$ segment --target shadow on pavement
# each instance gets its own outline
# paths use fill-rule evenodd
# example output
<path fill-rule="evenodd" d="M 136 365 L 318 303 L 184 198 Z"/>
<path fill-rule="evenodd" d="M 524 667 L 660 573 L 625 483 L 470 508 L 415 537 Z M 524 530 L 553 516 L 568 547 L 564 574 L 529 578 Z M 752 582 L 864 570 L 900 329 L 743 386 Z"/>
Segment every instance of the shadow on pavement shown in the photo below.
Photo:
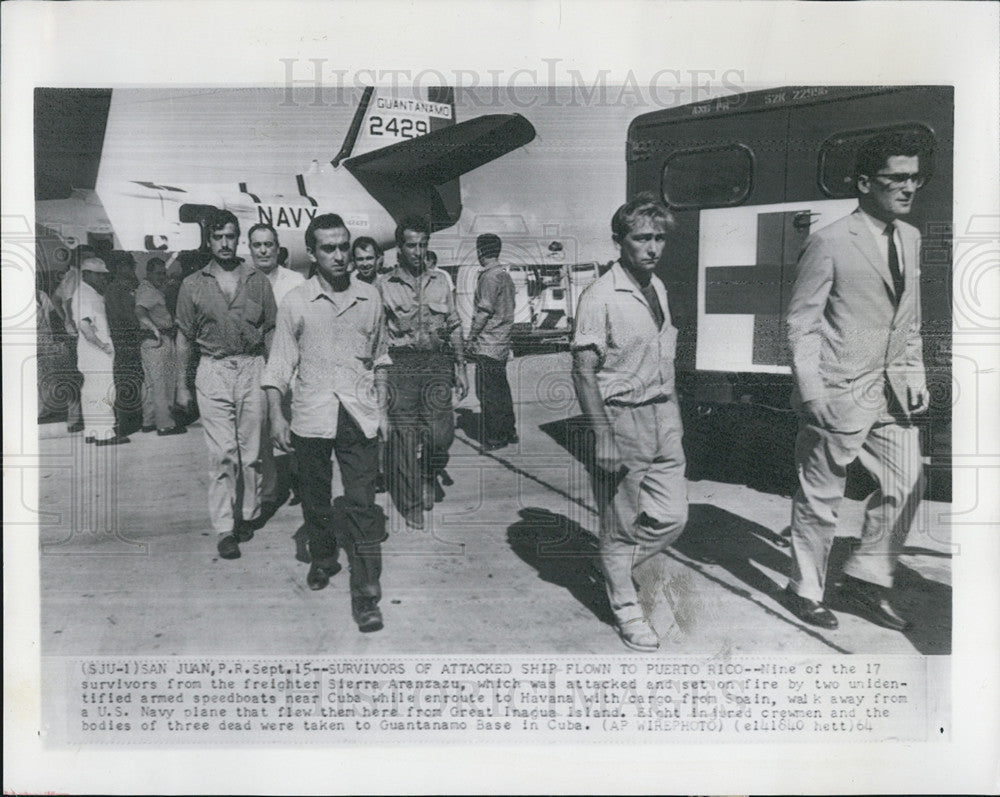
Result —
<path fill-rule="evenodd" d="M 777 599 L 785 584 L 778 585 L 760 569 L 754 566 L 754 562 L 783 575 L 788 574 L 789 555 L 775 548 L 777 534 L 766 527 L 715 506 L 707 504 L 691 504 L 689 508 L 689 520 L 685 531 L 673 546 L 678 552 L 701 563 L 718 565 L 752 589 Z"/>
<path fill-rule="evenodd" d="M 597 539 L 577 523 L 564 516 L 542 508 L 529 507 L 518 511 L 521 519 L 508 527 L 507 537 L 512 550 L 525 562 L 534 568 L 542 580 L 566 588 L 576 600 L 589 610 L 602 622 L 611 625 L 613 621 L 603 581 L 596 559 L 598 548 Z"/>

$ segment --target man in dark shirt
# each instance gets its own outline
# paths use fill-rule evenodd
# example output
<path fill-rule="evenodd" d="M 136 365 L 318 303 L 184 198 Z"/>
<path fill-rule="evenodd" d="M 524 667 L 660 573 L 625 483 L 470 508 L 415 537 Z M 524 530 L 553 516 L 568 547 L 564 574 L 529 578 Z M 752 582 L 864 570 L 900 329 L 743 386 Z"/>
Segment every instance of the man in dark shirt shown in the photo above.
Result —
<path fill-rule="evenodd" d="M 267 345 L 274 328 L 277 308 L 268 278 L 236 255 L 240 223 L 229 211 L 217 211 L 205 223 L 212 259 L 203 269 L 184 279 L 177 300 L 178 405 L 190 405 L 190 393 L 184 379 L 191 356 L 191 342 L 198 344 L 201 354 L 194 383 L 210 458 L 209 504 L 212 526 L 219 536 L 218 551 L 221 558 L 234 559 L 240 556 L 239 544 L 253 537 L 253 522 L 259 517 L 261 506 L 260 444 L 263 403 L 261 377 Z M 242 503 L 237 517 L 237 497 L 242 490 Z"/>
<path fill-rule="evenodd" d="M 429 223 L 420 217 L 407 217 L 397 226 L 396 235 L 399 262 L 395 270 L 378 281 L 385 314 L 385 336 L 388 347 L 388 360 L 379 363 L 375 376 L 384 386 L 389 397 L 387 410 L 388 418 L 389 492 L 410 528 L 424 528 L 423 512 L 432 509 L 437 494 L 437 477 L 447 464 L 449 448 L 454 438 L 454 419 L 452 407 L 452 389 L 456 387 L 461 400 L 468 393 L 468 386 L 461 328 L 450 284 L 443 272 L 426 270 L 425 262 L 429 233 Z"/>
<path fill-rule="evenodd" d="M 475 310 L 469 336 L 471 351 L 475 354 L 476 368 L 476 392 L 481 405 L 481 441 L 486 450 L 495 450 L 518 441 L 510 387 L 506 372 L 507 362 L 511 352 L 511 337 L 514 320 L 515 288 L 512 279 L 499 260 L 502 243 L 496 234 L 483 234 L 477 238 L 477 255 L 483 270 L 479 275 L 474 301 Z"/>
<path fill-rule="evenodd" d="M 136 273 L 136 261 L 131 253 L 119 250 L 115 250 L 109 253 L 107 265 L 113 277 L 104 294 L 108 322 L 115 350 L 114 367 L 114 377 L 116 392 L 115 412 L 119 431 L 123 435 L 136 431 L 142 424 L 143 369 L 140 348 L 142 334 L 135 311 L 135 292 L 139 282 Z"/>

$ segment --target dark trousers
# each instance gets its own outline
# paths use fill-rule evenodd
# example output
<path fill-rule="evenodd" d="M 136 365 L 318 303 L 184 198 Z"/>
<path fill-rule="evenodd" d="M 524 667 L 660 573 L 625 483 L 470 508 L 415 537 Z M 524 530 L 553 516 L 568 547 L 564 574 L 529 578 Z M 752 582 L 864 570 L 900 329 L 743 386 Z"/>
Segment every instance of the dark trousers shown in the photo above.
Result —
<path fill-rule="evenodd" d="M 381 552 L 380 543 L 386 538 L 384 514 L 375 503 L 375 481 L 377 466 L 377 441 L 366 437 L 348 412 L 341 405 L 336 438 L 303 438 L 292 434 L 303 513 L 307 528 L 311 558 L 315 562 L 331 564 L 337 561 L 338 543 L 347 553 L 350 571 L 350 588 L 353 596 L 380 597 Z M 332 454 L 336 455 L 342 478 L 344 494 L 331 503 Z"/>
<path fill-rule="evenodd" d="M 390 433 L 387 443 L 388 469 L 387 476 L 390 495 L 400 512 L 405 513 L 422 504 L 422 491 L 425 480 L 433 479 L 447 465 L 450 446 L 454 438 L 454 416 L 452 408 L 452 392 L 454 384 L 453 359 L 447 354 L 423 353 L 401 355 L 395 354 L 387 375 L 388 387 Z"/>
<path fill-rule="evenodd" d="M 480 355 L 475 357 L 476 365 L 476 393 L 481 405 L 481 440 L 484 444 L 506 442 L 516 434 L 515 418 L 510 387 L 507 379 L 506 362 Z"/>
<path fill-rule="evenodd" d="M 139 339 L 132 336 L 114 339 L 115 352 L 113 372 L 116 393 L 115 408 L 115 416 L 119 434 L 128 434 L 137 430 L 142 424 L 144 374 Z"/>

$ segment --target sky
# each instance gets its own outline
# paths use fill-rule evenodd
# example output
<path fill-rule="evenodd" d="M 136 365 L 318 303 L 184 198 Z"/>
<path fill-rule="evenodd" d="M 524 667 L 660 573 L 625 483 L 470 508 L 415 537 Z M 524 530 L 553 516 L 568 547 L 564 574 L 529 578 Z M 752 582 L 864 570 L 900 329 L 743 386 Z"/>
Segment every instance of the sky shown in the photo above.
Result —
<path fill-rule="evenodd" d="M 489 113 L 522 113 L 535 127 L 537 136 L 531 143 L 462 177 L 463 211 L 457 230 L 461 236 L 491 231 L 538 239 L 543 246 L 557 237 L 564 244 L 568 261 L 609 260 L 616 256 L 608 225 L 615 208 L 625 200 L 625 146 L 628 124 L 638 114 L 656 109 L 611 86 L 606 92 L 525 87 L 514 95 L 486 90 L 460 90 L 455 101 L 458 122 Z M 297 195 L 294 175 L 308 171 L 313 160 L 328 168 L 346 134 L 358 94 L 340 96 L 330 87 L 318 108 L 312 89 L 298 89 L 290 103 L 284 89 L 115 89 L 112 98 L 102 166 L 118 178 L 183 183 L 248 182 L 255 192 L 278 191 Z"/>

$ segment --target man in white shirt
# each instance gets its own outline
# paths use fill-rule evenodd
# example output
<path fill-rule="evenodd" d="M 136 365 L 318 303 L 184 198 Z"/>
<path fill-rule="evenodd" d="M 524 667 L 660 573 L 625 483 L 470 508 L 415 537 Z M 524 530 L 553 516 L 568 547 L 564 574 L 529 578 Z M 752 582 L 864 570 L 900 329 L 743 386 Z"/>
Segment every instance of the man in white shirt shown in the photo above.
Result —
<path fill-rule="evenodd" d="M 262 480 L 261 495 L 261 515 L 257 522 L 260 527 L 284 504 L 293 488 L 294 478 L 291 458 L 287 457 L 284 452 L 271 446 L 270 418 L 269 409 L 265 401 L 261 439 L 261 476 Z M 255 267 L 268 278 L 278 307 L 289 291 L 305 282 L 305 276 L 279 264 L 280 245 L 277 232 L 272 225 L 259 223 L 249 228 L 248 241 L 252 260 Z M 289 406 L 287 396 L 283 411 L 288 418 Z"/>
<path fill-rule="evenodd" d="M 338 548 L 343 546 L 348 556 L 353 617 L 361 632 L 374 632 L 383 627 L 380 609 L 381 543 L 385 537 L 385 518 L 375 501 L 377 457 L 376 435 L 381 417 L 373 373 L 374 361 L 380 354 L 383 314 L 379 290 L 349 275 L 350 234 L 340 216 L 325 213 L 314 218 L 306 231 L 306 246 L 315 267 L 314 276 L 288 294 L 279 311 L 272 347 L 262 383 L 271 406 L 274 443 L 284 451 L 293 451 L 301 478 L 300 488 L 312 562 L 306 581 L 311 590 L 322 590 L 339 570 Z M 332 455 L 337 457 L 344 493 L 331 503 Z M 280 411 L 281 401 L 293 385 L 290 425 Z"/>
<path fill-rule="evenodd" d="M 925 157 L 920 141 L 894 132 L 873 137 L 861 147 L 855 167 L 859 209 L 808 237 L 802 249 L 787 314 L 787 330 L 795 388 L 793 403 L 801 415 L 795 455 L 800 484 L 792 506 L 792 571 L 784 599 L 793 613 L 807 623 L 833 629 L 838 619 L 823 605 L 828 564 L 849 464 L 857 458 L 879 485 L 868 501 L 860 544 L 846 560 L 839 602 L 875 623 L 903 632 L 910 625 L 889 602 L 896 562 L 914 518 L 924 487 L 918 430 L 912 418 L 928 409 L 929 399 L 923 362 L 920 323 L 920 234 L 916 228 L 899 220 L 910 212 L 914 198 L 925 179 L 921 171 Z"/>
<path fill-rule="evenodd" d="M 129 438 L 116 435 L 114 405 L 116 396 L 113 367 L 115 351 L 110 332 L 103 295 L 110 279 L 110 273 L 102 259 L 88 256 L 81 264 L 81 281 L 75 293 L 73 302 L 74 322 L 79 332 L 77 343 L 77 364 L 84 378 L 81 393 L 81 399 L 85 428 L 85 440 L 103 446 L 130 442 Z"/>

